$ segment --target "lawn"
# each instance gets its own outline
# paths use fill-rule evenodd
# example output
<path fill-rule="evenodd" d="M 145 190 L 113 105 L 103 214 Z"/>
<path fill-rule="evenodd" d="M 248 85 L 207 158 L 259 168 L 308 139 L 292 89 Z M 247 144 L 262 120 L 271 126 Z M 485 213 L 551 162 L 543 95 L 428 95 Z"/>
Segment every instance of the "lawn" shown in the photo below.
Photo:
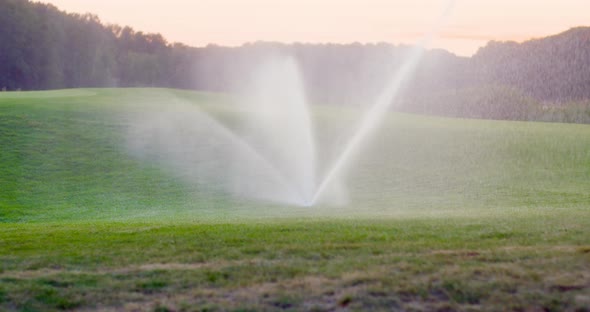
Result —
<path fill-rule="evenodd" d="M 214 188 L 188 182 L 157 162 L 134 157 L 126 148 L 126 130 L 131 116 L 147 105 L 164 105 L 173 100 L 195 105 L 232 129 L 240 115 L 229 96 L 164 89 L 82 89 L 58 91 L 0 93 L 0 310 L 34 311 L 73 310 L 223 311 L 228 310 L 492 310 L 587 310 L 590 305 L 590 126 L 570 124 L 465 120 L 392 113 L 359 152 L 346 177 L 350 202 L 344 206 L 322 205 L 308 209 L 236 198 Z M 313 109 L 324 156 L 339 143 L 357 114 L 354 109 L 319 106 Z"/>

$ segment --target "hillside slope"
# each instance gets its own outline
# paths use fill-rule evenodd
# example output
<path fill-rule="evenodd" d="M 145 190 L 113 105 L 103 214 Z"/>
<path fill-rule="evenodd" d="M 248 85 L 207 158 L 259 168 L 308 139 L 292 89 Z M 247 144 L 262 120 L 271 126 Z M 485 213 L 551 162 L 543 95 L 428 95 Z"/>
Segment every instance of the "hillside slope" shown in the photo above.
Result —
<path fill-rule="evenodd" d="M 80 89 L 60 91 L 0 93 L 0 222 L 106 219 L 122 220 L 160 218 L 177 218 L 181 215 L 193 218 L 256 217 L 279 217 L 348 214 L 369 216 L 426 214 L 446 211 L 459 213 L 500 208 L 549 208 L 588 207 L 590 200 L 590 127 L 585 125 L 490 121 L 440 118 L 397 113 L 392 113 L 359 153 L 347 178 L 351 203 L 344 207 L 321 206 L 307 209 L 270 204 L 234 198 L 213 187 L 188 183 L 159 163 L 142 160 L 133 156 L 126 147 L 126 130 L 131 114 L 140 114 L 142 105 L 181 100 L 199 107 L 233 129 L 240 117 L 239 111 L 229 104 L 226 96 L 182 91 L 151 89 Z M 313 109 L 322 147 L 331 146 L 348 130 L 358 114 L 350 110 L 321 106 Z M 329 150 L 323 150 L 322 171 L 327 167 Z M 203 142 L 204 148 L 225 142 Z"/>

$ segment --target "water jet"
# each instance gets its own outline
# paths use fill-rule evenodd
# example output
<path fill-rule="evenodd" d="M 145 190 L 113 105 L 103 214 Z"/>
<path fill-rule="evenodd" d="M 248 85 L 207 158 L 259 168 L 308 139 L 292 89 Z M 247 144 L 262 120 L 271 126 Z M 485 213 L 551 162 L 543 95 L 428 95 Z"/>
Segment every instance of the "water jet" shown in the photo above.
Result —
<path fill-rule="evenodd" d="M 450 11 L 454 1 L 450 1 L 441 18 L 433 29 L 409 52 L 401 66 L 386 84 L 382 92 L 357 122 L 350 137 L 333 159 L 328 161 L 327 170 L 321 172 L 318 163 L 318 149 L 310 105 L 305 95 L 304 85 L 295 60 L 292 56 L 278 54 L 270 57 L 252 73 L 241 91 L 236 104 L 241 113 L 236 127 L 232 128 L 220 122 L 197 107 L 183 102 L 177 99 L 166 104 L 166 112 L 159 108 L 145 114 L 130 126 L 128 138 L 130 150 L 139 157 L 155 160 L 170 168 L 188 180 L 202 187 L 210 187 L 239 196 L 310 208 L 320 203 L 343 203 L 342 194 L 338 189 L 345 171 L 354 155 L 358 153 L 362 144 L 379 124 L 390 109 L 402 85 L 412 74 L 418 65 L 426 47 Z"/>

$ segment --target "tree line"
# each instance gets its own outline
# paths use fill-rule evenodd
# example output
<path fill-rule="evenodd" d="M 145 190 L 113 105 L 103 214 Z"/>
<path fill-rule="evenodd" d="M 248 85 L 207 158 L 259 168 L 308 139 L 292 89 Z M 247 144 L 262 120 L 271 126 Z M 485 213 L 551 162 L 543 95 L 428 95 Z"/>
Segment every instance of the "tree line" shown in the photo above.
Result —
<path fill-rule="evenodd" d="M 135 31 L 131 28 L 114 25 L 103 25 L 97 16 L 89 14 L 67 14 L 50 5 L 22 0 L 3 0 L 0 7 L 0 87 L 10 90 L 29 90 L 88 87 L 131 86 L 152 86 L 191 87 L 185 83 L 193 53 L 187 47 L 180 44 L 169 44 L 160 34 L 147 34 Z"/>
<path fill-rule="evenodd" d="M 161 34 L 151 34 L 116 25 L 104 25 L 96 15 L 65 13 L 51 5 L 22 0 L 3 0 L 0 4 L 0 88 L 8 90 L 36 90 L 87 87 L 166 87 L 221 92 L 231 92 L 240 89 L 256 71 L 259 65 L 274 55 L 288 55 L 294 57 L 300 69 L 308 99 L 315 103 L 346 105 L 361 105 L 375 99 L 406 58 L 412 47 L 384 43 L 370 44 L 286 44 L 267 42 L 248 43 L 240 47 L 209 46 L 196 48 L 177 43 L 169 43 Z M 590 28 L 578 27 L 554 36 L 532 40 L 523 43 L 505 42 L 491 42 L 470 58 L 460 57 L 443 50 L 427 51 L 415 73 L 406 81 L 394 107 L 398 110 L 441 115 L 504 119 L 541 119 L 549 113 L 561 112 L 575 106 L 578 111 L 590 111 Z"/>

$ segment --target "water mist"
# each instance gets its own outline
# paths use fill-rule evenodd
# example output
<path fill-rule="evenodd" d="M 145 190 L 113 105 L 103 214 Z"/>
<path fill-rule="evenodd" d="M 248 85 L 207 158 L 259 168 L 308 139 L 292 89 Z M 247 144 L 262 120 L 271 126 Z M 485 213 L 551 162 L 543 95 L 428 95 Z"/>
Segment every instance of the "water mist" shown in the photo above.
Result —
<path fill-rule="evenodd" d="M 238 118 L 234 122 L 224 123 L 198 107 L 178 98 L 169 99 L 164 103 L 142 106 L 142 113 L 132 116 L 128 136 L 128 149 L 137 157 L 154 162 L 175 172 L 186 180 L 201 188 L 208 188 L 237 196 L 299 206 L 312 206 L 321 202 L 342 203 L 346 195 L 342 190 L 343 176 L 355 155 L 362 149 L 362 144 L 387 114 L 404 82 L 410 77 L 418 65 L 427 45 L 442 22 L 449 14 L 453 2 L 451 1 L 432 31 L 417 45 L 408 54 L 402 65 L 385 85 L 384 89 L 358 121 L 350 137 L 333 159 L 322 166 L 327 170 L 320 170 L 318 163 L 318 148 L 309 106 L 304 90 L 302 79 L 295 61 L 291 56 L 277 55 L 270 57 L 249 76 L 243 77 L 246 81 L 232 108 L 233 112 L 238 112 Z"/>

